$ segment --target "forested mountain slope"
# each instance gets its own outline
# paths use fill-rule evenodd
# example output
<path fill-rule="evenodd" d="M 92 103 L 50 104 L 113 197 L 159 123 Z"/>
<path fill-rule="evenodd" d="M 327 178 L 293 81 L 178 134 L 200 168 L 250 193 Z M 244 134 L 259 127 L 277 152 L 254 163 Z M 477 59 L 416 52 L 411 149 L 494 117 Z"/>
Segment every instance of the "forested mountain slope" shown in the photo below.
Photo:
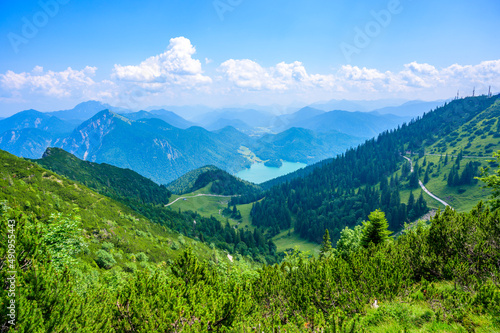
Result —
<path fill-rule="evenodd" d="M 408 189 L 418 190 L 418 172 L 410 173 L 407 168 L 398 174 L 397 170 L 408 163 L 400 156 L 408 151 L 424 153 L 425 148 L 448 136 L 453 132 L 489 108 L 497 100 L 498 96 L 491 97 L 482 96 L 455 100 L 404 125 L 395 130 L 384 132 L 375 139 L 369 140 L 355 149 L 351 149 L 341 156 L 321 163 L 318 167 L 303 171 L 306 175 L 301 178 L 294 178 L 293 174 L 283 178 L 288 181 L 270 189 L 261 203 L 257 203 L 252 211 L 253 223 L 273 228 L 278 232 L 291 226 L 292 219 L 281 217 L 295 216 L 295 232 L 308 239 L 320 242 L 325 229 L 329 229 L 333 238 L 337 238 L 341 230 L 346 226 L 352 227 L 366 219 L 369 212 L 379 208 L 386 212 L 391 230 L 397 230 L 410 220 L 410 215 L 417 216 L 427 209 L 422 199 L 414 199 L 406 203 L 401 203 L 399 190 Z"/>
<path fill-rule="evenodd" d="M 109 268 L 116 265 L 124 268 L 128 265 L 135 265 L 132 256 L 140 252 L 147 253 L 150 262 L 160 262 L 176 256 L 180 247 L 178 239 L 182 235 L 164 227 L 172 227 L 179 223 L 179 218 L 174 215 L 166 216 L 162 226 L 151 222 L 143 216 L 125 205 L 91 190 L 77 182 L 58 175 L 41 167 L 35 163 L 16 157 L 4 151 L 0 151 L 0 187 L 0 200 L 10 207 L 19 209 L 25 214 L 40 221 L 48 226 L 52 223 L 72 224 L 77 223 L 72 227 L 82 229 L 82 237 L 85 237 L 89 249 L 81 252 L 81 259 L 92 266 L 101 263 L 99 255 L 107 258 L 110 264 Z M 106 241 L 114 250 L 107 249 L 114 255 L 103 255 L 99 251 Z M 205 245 L 199 243 L 199 250 L 203 249 Z M 60 213 L 62 217 L 56 217 Z"/>
<path fill-rule="evenodd" d="M 78 182 L 107 196 L 119 199 L 128 199 L 137 200 L 143 203 L 158 204 L 164 204 L 168 203 L 171 193 L 163 185 L 159 185 L 148 179 L 129 169 L 124 169 L 103 163 L 101 164 L 81 160 L 69 153 L 59 148 L 48 148 L 45 152 L 41 159 L 35 160 L 40 165 L 58 174 Z"/>
<path fill-rule="evenodd" d="M 161 184 L 165 184 L 180 176 L 189 170 L 209 164 L 215 164 L 233 171 L 239 169 L 248 163 L 245 158 L 237 153 L 240 144 L 234 140 L 223 139 L 215 133 L 207 131 L 199 127 L 192 127 L 186 130 L 182 130 L 172 126 L 159 119 L 143 119 L 139 121 L 132 121 L 109 111 L 102 111 L 78 127 L 69 137 L 64 139 L 58 146 L 80 158 L 96 162 L 105 162 L 123 168 L 129 168 Z"/>
<path fill-rule="evenodd" d="M 80 160 L 74 156 L 58 148 L 50 148 L 45 157 L 37 162 L 62 174 L 77 185 L 86 188 L 79 182 L 84 182 L 90 187 L 102 194 L 112 198 L 136 214 L 147 219 L 149 223 L 154 222 L 153 225 L 165 227 L 178 233 L 176 237 L 186 236 L 223 250 L 235 255 L 240 254 L 257 261 L 270 263 L 278 261 L 279 256 L 273 243 L 270 238 L 259 231 L 247 230 L 238 230 L 230 226 L 225 219 L 217 218 L 213 216 L 203 216 L 193 210 L 182 211 L 165 207 L 170 193 L 164 186 L 158 185 L 130 170 Z M 257 186 L 239 180 L 221 170 L 217 170 L 208 174 L 201 174 L 197 179 L 196 186 L 210 183 L 213 188 L 221 193 L 231 193 L 235 191 L 243 191 L 240 193 L 253 196 L 260 192 Z M 175 251 L 179 249 L 177 241 L 172 241 L 169 246 L 172 245 Z M 89 223 L 96 217 L 89 217 L 85 220 Z M 91 202 L 87 204 L 94 208 L 96 204 Z M 38 164 L 31 164 L 42 170 Z M 8 152 L 2 152 L 8 157 Z M 71 204 L 68 198 L 66 204 Z M 63 177 L 54 175 L 59 178 L 67 179 Z M 70 194 L 64 193 L 65 198 Z M 68 197 L 73 198 L 74 193 Z"/>

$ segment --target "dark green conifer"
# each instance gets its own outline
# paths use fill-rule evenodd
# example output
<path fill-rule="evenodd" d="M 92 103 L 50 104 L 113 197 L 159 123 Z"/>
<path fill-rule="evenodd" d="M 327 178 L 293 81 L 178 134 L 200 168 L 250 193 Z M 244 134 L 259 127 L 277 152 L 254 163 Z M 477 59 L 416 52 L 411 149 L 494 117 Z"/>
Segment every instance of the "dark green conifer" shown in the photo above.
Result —
<path fill-rule="evenodd" d="M 320 250 L 320 258 L 322 258 L 328 255 L 328 254 L 332 249 L 332 247 L 329 233 L 328 229 L 326 229 L 324 234 L 322 244 Z"/>
<path fill-rule="evenodd" d="M 385 213 L 377 209 L 369 215 L 369 221 L 363 222 L 364 227 L 363 231 L 363 235 L 361 240 L 361 244 L 366 248 L 371 243 L 377 245 L 386 241 L 391 233 L 388 229 L 388 223 L 385 217 Z"/>

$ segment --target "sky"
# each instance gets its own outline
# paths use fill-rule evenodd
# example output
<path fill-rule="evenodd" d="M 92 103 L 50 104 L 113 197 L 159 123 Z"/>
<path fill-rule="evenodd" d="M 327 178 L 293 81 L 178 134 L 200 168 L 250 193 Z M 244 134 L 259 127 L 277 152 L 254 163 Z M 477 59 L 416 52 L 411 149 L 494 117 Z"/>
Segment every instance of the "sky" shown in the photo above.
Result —
<path fill-rule="evenodd" d="M 82 101 L 97 100 L 114 105 L 136 110 L 151 106 L 174 105 L 203 105 L 217 107 L 253 104 L 264 105 L 303 105 L 334 99 L 365 100 L 385 99 L 428 100 L 448 99 L 460 92 L 461 96 L 484 93 L 491 87 L 493 92 L 500 92 L 500 2 L 496 0 L 463 1 L 459 0 L 361 0 L 357 1 L 335 0 L 226 0 L 98 1 L 54 0 L 24 1 L 0 1 L 0 116 L 7 116 L 25 109 L 49 111 L 71 108 Z"/>

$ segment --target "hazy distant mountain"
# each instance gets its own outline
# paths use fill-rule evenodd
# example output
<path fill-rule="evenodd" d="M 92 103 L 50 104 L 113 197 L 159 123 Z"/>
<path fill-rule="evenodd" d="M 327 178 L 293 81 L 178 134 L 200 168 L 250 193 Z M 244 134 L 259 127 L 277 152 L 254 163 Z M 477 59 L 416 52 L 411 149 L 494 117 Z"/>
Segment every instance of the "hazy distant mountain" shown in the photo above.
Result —
<path fill-rule="evenodd" d="M 165 109 L 163 110 L 169 110 L 192 122 L 197 123 L 196 118 L 205 113 L 214 111 L 214 108 L 202 105 L 187 105 L 183 106 L 171 105 L 164 105 L 160 106 L 156 105 L 157 106 L 150 106 L 144 109 L 144 110 L 148 111 Z"/>
<path fill-rule="evenodd" d="M 357 111 L 367 112 L 386 107 L 392 106 L 396 106 L 400 105 L 406 101 L 402 99 L 381 99 L 379 100 L 332 100 L 325 102 L 319 102 L 311 104 L 310 107 L 326 111 L 337 110 L 342 110 L 354 112 Z"/>
<path fill-rule="evenodd" d="M 34 110 L 26 110 L 13 115 L 0 121 L 0 134 L 8 130 L 19 130 L 31 128 L 47 131 L 53 135 L 58 135 L 64 133 L 69 133 L 75 128 L 71 124 L 51 115 Z"/>
<path fill-rule="evenodd" d="M 309 129 L 320 132 L 325 132 L 336 131 L 358 137 L 371 138 L 386 130 L 395 128 L 408 119 L 390 115 L 381 115 L 376 113 L 358 112 L 339 111 L 337 110 L 323 113 L 308 119 L 302 120 L 289 125 Z"/>
<path fill-rule="evenodd" d="M 445 101 L 443 100 L 427 102 L 423 101 L 419 101 L 410 101 L 403 104 L 399 106 L 394 106 L 386 107 L 374 110 L 375 111 L 381 114 L 392 114 L 397 116 L 406 117 L 411 117 L 422 116 L 424 112 L 428 112 L 438 107 L 443 105 Z"/>
<path fill-rule="evenodd" d="M 209 126 L 215 123 L 220 119 L 234 120 L 238 120 L 248 125 L 253 128 L 262 127 L 269 127 L 275 117 L 273 114 L 261 111 L 251 109 L 229 108 L 225 108 L 206 113 L 198 117 L 197 119 L 193 119 L 199 124 L 204 127 Z"/>
<path fill-rule="evenodd" d="M 36 128 L 26 128 L 28 129 L 12 130 L 7 130 L 0 134 L 0 149 L 7 151 L 19 157 L 32 158 L 40 158 L 44 152 L 46 148 L 52 144 L 54 140 L 50 133 Z"/>
<path fill-rule="evenodd" d="M 325 111 L 320 110 L 310 107 L 305 107 L 291 114 L 287 114 L 276 117 L 276 119 L 273 123 L 273 129 L 278 132 L 289 128 L 293 126 L 301 127 L 300 124 L 301 122 L 309 119 L 319 115 L 325 113 Z"/>
<path fill-rule="evenodd" d="M 190 122 L 179 116 L 176 113 L 162 109 L 160 110 L 153 110 L 149 112 L 147 111 L 142 111 L 120 114 L 123 116 L 131 120 L 148 119 L 156 118 L 160 119 L 173 126 L 178 128 L 185 129 L 195 125 L 191 122 Z"/>
<path fill-rule="evenodd" d="M 348 148 L 356 146 L 366 140 L 364 138 L 356 137 L 334 131 L 326 133 L 318 133 L 308 129 L 293 127 L 285 131 L 274 135 L 267 134 L 257 140 L 253 147 L 253 152 L 262 159 L 266 160 L 271 159 L 281 159 L 294 162 L 311 163 L 317 162 L 323 159 L 333 157 L 343 152 Z"/>
<path fill-rule="evenodd" d="M 84 102 L 77 105 L 72 109 L 68 110 L 64 110 L 51 112 L 47 112 L 47 114 L 52 115 L 64 120 L 70 121 L 73 123 L 80 123 L 92 117 L 99 112 L 106 109 L 118 113 L 127 113 L 131 111 L 123 108 L 115 107 L 108 104 L 97 101 L 90 101 Z"/>
<path fill-rule="evenodd" d="M 222 129 L 229 126 L 234 128 L 242 132 L 250 132 L 253 128 L 241 120 L 239 119 L 233 119 L 219 118 L 214 122 L 203 127 L 211 131 Z"/>

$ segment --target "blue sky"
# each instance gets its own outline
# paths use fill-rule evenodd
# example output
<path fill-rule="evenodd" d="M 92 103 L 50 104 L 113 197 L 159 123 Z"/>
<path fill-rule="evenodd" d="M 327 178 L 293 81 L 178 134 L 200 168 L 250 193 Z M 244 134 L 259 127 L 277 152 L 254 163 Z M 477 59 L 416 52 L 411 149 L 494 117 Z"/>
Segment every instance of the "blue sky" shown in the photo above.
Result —
<path fill-rule="evenodd" d="M 152 105 L 204 104 L 218 106 L 252 103 L 263 104 L 305 104 L 320 100 L 397 98 L 414 99 L 442 99 L 452 97 L 458 89 L 483 91 L 491 84 L 496 91 L 500 90 L 500 2 L 493 0 L 464 1 L 368 0 L 359 1 L 295 0 L 220 0 L 109 1 L 43 0 L 6 2 L 0 4 L 0 110 L 0 115 L 10 114 L 25 108 L 52 110 L 69 107 L 87 99 L 97 99 L 138 109 Z"/>

